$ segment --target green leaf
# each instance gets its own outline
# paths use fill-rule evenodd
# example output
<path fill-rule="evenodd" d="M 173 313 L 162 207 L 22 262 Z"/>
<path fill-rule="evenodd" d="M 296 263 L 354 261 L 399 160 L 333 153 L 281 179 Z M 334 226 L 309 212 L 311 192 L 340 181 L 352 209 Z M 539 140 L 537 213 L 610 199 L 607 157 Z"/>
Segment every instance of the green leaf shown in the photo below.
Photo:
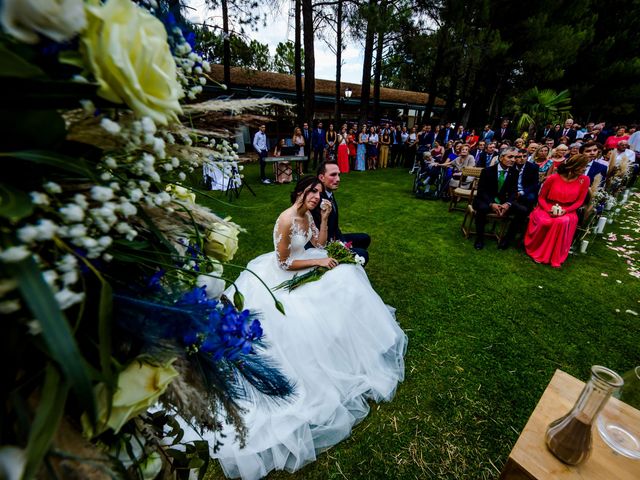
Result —
<path fill-rule="evenodd" d="M 30 198 L 28 194 L 7 184 L 0 183 L 0 216 L 8 219 L 13 222 L 16 222 L 21 219 L 28 216 L 33 212 L 34 208 Z"/>
<path fill-rule="evenodd" d="M 7 265 L 11 270 L 17 281 L 23 298 L 29 309 L 41 325 L 43 339 L 50 355 L 56 361 L 77 397 L 81 406 L 88 412 L 90 420 L 94 421 L 96 416 L 95 403 L 90 377 L 68 323 L 48 285 L 45 281 L 34 259 L 31 257 L 20 262 Z"/>
<path fill-rule="evenodd" d="M 237 310 L 241 311 L 242 309 L 243 311 L 244 301 L 244 297 L 242 293 L 239 291 L 237 289 L 234 295 L 234 304 Z"/>
<path fill-rule="evenodd" d="M 6 77 L 29 78 L 45 76 L 45 72 L 35 65 L 30 63 L 18 55 L 9 50 L 6 45 L 0 44 L 0 76 Z"/>
<path fill-rule="evenodd" d="M 52 441 L 62 417 L 69 389 L 68 383 L 61 379 L 57 369 L 49 364 L 46 369 L 44 385 L 40 396 L 41 400 L 36 411 L 36 415 L 30 430 L 26 451 L 27 460 L 23 479 L 28 480 L 35 477 Z"/>
<path fill-rule="evenodd" d="M 86 178 L 93 178 L 92 172 L 89 168 L 84 160 L 54 153 L 49 151 L 29 150 L 12 152 L 0 152 L 0 157 L 11 158 L 15 158 L 28 161 L 39 164 L 46 165 L 79 175 Z"/>

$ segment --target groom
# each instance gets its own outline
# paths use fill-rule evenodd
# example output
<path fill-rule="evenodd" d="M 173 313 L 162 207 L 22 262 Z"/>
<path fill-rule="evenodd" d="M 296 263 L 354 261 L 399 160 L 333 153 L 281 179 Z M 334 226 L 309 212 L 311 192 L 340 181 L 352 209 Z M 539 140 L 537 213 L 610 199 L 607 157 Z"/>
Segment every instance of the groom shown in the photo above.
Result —
<path fill-rule="evenodd" d="M 371 240 L 370 236 L 365 233 L 358 233 L 344 234 L 340 231 L 338 219 L 338 208 L 335 193 L 339 186 L 340 180 L 340 171 L 335 161 L 324 161 L 319 166 L 317 172 L 318 178 L 324 186 L 324 190 L 321 194 L 321 199 L 328 199 L 332 204 L 332 209 L 328 219 L 328 230 L 327 241 L 338 240 L 345 242 L 351 242 L 351 250 L 356 254 L 364 258 L 366 264 L 369 258 L 367 250 L 370 244 Z M 312 212 L 316 226 L 320 229 L 321 217 L 320 208 L 321 202 Z"/>

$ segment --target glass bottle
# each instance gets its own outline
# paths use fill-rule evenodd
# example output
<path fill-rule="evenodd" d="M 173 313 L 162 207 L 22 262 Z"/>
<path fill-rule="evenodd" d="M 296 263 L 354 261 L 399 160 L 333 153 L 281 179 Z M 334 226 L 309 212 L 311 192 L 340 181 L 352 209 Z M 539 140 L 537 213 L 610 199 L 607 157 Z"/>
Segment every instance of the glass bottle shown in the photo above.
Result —
<path fill-rule="evenodd" d="M 591 369 L 591 377 L 585 386 L 572 410 L 564 416 L 552 422 L 549 426 L 546 433 L 546 444 L 549 450 L 559 459 L 565 463 L 572 465 L 578 464 L 586 459 L 590 453 L 592 441 L 592 426 L 600 411 L 614 391 L 623 385 L 623 380 L 618 374 L 611 370 L 602 366 L 594 365 Z"/>

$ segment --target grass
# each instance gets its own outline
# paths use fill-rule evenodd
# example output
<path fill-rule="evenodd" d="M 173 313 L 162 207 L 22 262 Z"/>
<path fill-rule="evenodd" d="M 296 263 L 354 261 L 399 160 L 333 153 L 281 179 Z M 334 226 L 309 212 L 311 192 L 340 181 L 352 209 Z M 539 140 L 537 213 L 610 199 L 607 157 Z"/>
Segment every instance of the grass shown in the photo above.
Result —
<path fill-rule="evenodd" d="M 341 228 L 345 232 L 365 231 L 371 235 L 370 260 L 367 270 L 371 283 L 385 302 L 397 308 L 397 319 L 409 337 L 405 379 L 392 403 L 372 405 L 371 413 L 346 440 L 319 456 L 317 461 L 293 475 L 277 471 L 268 478 L 331 479 L 428 478 L 475 479 L 496 478 L 525 423 L 557 367 L 585 381 L 591 364 L 602 364 L 622 373 L 640 363 L 640 320 L 624 310 L 640 310 L 640 281 L 630 276 L 623 261 L 601 240 L 590 246 L 589 255 L 571 255 L 561 269 L 535 264 L 521 249 L 497 250 L 495 243 L 489 242 L 483 251 L 474 251 L 473 242 L 461 236 L 462 212 L 449 213 L 445 202 L 413 199 L 411 192 L 412 179 L 404 168 L 344 174 L 338 194 Z M 256 192 L 255 198 L 245 189 L 233 206 L 203 201 L 219 213 L 231 216 L 248 231 L 241 235 L 241 247 L 234 262 L 244 265 L 256 255 L 272 250 L 272 229 L 276 216 L 287 207 L 291 186 L 260 186 L 255 164 L 245 169 L 246 179 Z M 221 478 L 219 468 L 210 469 L 208 479 Z"/>

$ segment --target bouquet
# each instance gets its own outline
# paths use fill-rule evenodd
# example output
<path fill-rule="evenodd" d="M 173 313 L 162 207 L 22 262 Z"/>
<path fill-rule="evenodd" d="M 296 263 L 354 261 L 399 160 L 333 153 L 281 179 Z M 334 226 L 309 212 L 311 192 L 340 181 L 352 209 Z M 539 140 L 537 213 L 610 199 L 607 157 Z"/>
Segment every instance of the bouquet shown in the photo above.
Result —
<path fill-rule="evenodd" d="M 334 259 L 340 264 L 353 264 L 364 265 L 364 258 L 356 254 L 350 250 L 351 246 L 351 242 L 344 242 L 336 240 L 327 244 L 325 248 L 328 257 Z M 278 285 L 273 290 L 285 289 L 290 292 L 300 286 L 320 279 L 329 268 L 323 267 L 315 267 L 303 274 L 295 274 L 293 278 Z"/>

